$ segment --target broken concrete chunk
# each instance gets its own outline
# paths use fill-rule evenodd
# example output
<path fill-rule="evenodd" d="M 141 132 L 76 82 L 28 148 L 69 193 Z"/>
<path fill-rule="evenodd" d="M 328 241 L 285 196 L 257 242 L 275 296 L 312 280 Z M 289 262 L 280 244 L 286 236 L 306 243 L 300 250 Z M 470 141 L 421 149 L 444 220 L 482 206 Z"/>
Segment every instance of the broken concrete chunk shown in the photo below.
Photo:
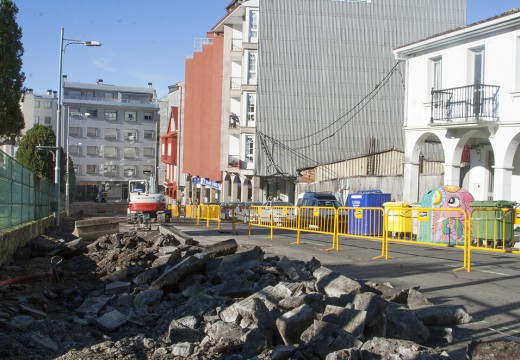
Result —
<path fill-rule="evenodd" d="M 102 308 L 107 304 L 110 299 L 110 296 L 102 296 L 98 297 L 89 297 L 84 300 L 80 307 L 76 309 L 76 313 L 77 312 L 84 315 L 97 315 Z"/>
<path fill-rule="evenodd" d="M 264 252 L 260 247 L 256 246 L 255 248 L 249 251 L 238 253 L 224 257 L 220 265 L 218 274 L 223 278 L 228 278 L 230 275 L 234 277 L 233 273 L 237 272 L 238 273 L 243 272 L 247 270 L 252 270 L 256 269 L 260 267 L 263 261 Z"/>
<path fill-rule="evenodd" d="M 323 314 L 322 320 L 328 322 L 338 324 L 342 328 L 356 337 L 360 337 L 363 333 L 367 316 L 367 312 L 359 310 L 351 309 L 329 305 L 327 305 Z"/>
<path fill-rule="evenodd" d="M 406 302 L 408 306 L 410 309 L 414 309 L 420 307 L 433 305 L 422 293 L 412 288 L 408 290 L 407 302 Z"/>
<path fill-rule="evenodd" d="M 395 305 L 393 305 L 388 308 L 387 315 L 387 322 L 386 337 L 395 339 L 410 340 L 423 345 L 428 339 L 430 334 L 428 328 L 419 320 L 417 318 L 413 312 L 406 308 L 402 308 Z"/>
<path fill-rule="evenodd" d="M 276 265 L 279 270 L 289 279 L 293 281 L 305 281 L 310 279 L 311 275 L 306 268 L 304 263 L 300 261 L 293 261 L 289 260 L 285 255 Z"/>
<path fill-rule="evenodd" d="M 116 281 L 117 282 L 113 282 L 106 284 L 105 293 L 108 295 L 116 294 L 120 293 L 129 292 L 130 288 L 130 282 L 126 282 Z"/>
<path fill-rule="evenodd" d="M 149 289 L 141 292 L 136 295 L 134 299 L 134 305 L 137 312 L 143 312 L 141 313 L 147 312 L 148 307 L 159 303 L 163 295 L 163 291 L 159 289 Z"/>
<path fill-rule="evenodd" d="M 204 253 L 206 254 L 206 258 L 208 259 L 235 254 L 238 248 L 238 245 L 234 238 L 229 240 L 221 241 L 217 243 L 204 247 Z"/>
<path fill-rule="evenodd" d="M 444 325 L 465 324 L 470 322 L 472 318 L 466 311 L 464 306 L 460 305 L 435 305 L 433 306 L 429 306 L 417 308 L 412 310 L 418 319 L 426 325 Z"/>
<path fill-rule="evenodd" d="M 30 334 L 30 341 L 31 345 L 40 348 L 44 347 L 43 348 L 55 351 L 59 351 L 59 347 L 57 343 L 53 340 L 47 337 L 40 334 L 34 332 Z"/>
<path fill-rule="evenodd" d="M 178 284 L 182 279 L 188 275 L 199 272 L 203 270 L 205 265 L 205 259 L 203 254 L 194 254 L 196 255 L 189 256 L 183 260 L 166 271 L 157 279 L 151 284 L 151 288 L 155 289 L 159 289 L 170 288 Z"/>
<path fill-rule="evenodd" d="M 325 294 L 330 297 L 341 297 L 341 296 L 359 292 L 361 288 L 361 284 L 358 282 L 347 277 L 322 266 L 314 271 L 314 275 L 317 280 L 315 285 L 317 290 Z"/>
<path fill-rule="evenodd" d="M 302 306 L 283 314 L 276 319 L 276 325 L 283 340 L 286 345 L 299 344 L 301 334 L 314 322 L 314 313 L 311 307 L 307 305 L 302 305 Z"/>
<path fill-rule="evenodd" d="M 115 310 L 110 311 L 99 317 L 94 320 L 94 323 L 101 328 L 108 331 L 113 331 L 122 326 L 127 322 L 127 316 L 119 311 L 114 309 Z"/>
<path fill-rule="evenodd" d="M 371 337 L 378 336 L 383 337 L 386 335 L 387 317 L 387 310 L 389 303 L 381 297 L 373 293 L 363 293 L 361 294 L 356 294 L 353 303 L 354 309 L 366 311 L 366 317 L 364 333 L 367 337 Z"/>
<path fill-rule="evenodd" d="M 433 349 L 423 346 L 407 340 L 390 339 L 375 337 L 364 343 L 361 349 L 363 360 L 395 359 L 410 360 L 418 359 L 425 360 L 438 360 L 445 359 L 447 358 Z"/>

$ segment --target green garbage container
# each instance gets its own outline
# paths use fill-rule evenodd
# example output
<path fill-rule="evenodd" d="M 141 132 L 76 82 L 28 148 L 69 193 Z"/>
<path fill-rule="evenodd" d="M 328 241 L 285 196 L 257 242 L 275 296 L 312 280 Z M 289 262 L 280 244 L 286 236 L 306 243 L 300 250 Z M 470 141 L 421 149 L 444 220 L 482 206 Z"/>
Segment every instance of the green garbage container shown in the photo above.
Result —
<path fill-rule="evenodd" d="M 510 242 L 512 239 L 514 227 L 514 216 L 517 203 L 511 201 L 499 200 L 494 201 L 473 201 L 470 203 L 472 210 L 472 218 L 471 216 L 472 227 L 471 231 L 473 240 L 479 240 L 479 244 L 487 246 L 491 244 L 497 245 L 497 243 Z"/>
<path fill-rule="evenodd" d="M 390 237 L 402 239 L 412 239 L 412 212 L 410 203 L 402 202 L 386 202 L 382 204 L 385 209 L 385 214 L 387 217 L 387 228 L 388 236 Z"/>

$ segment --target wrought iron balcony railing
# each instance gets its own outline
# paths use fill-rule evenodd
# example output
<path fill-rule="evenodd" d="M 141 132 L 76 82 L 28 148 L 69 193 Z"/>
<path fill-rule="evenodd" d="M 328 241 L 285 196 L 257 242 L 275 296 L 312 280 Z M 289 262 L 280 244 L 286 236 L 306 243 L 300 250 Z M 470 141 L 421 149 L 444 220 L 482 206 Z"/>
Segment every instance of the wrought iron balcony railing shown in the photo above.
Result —
<path fill-rule="evenodd" d="M 485 121 L 489 122 L 498 120 L 499 100 L 499 86 L 475 84 L 467 86 L 448 89 L 434 90 L 431 91 L 431 124 L 470 123 L 475 123 Z"/>

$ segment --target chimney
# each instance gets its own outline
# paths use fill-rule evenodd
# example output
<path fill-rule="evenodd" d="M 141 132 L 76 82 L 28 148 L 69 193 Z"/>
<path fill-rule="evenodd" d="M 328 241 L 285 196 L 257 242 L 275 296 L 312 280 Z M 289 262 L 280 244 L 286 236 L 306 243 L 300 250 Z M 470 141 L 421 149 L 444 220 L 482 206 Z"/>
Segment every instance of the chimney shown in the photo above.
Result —
<path fill-rule="evenodd" d="M 48 95 L 52 95 L 52 90 L 48 89 L 47 92 Z"/>
<path fill-rule="evenodd" d="M 103 79 L 98 79 L 97 82 L 98 85 L 103 85 Z"/>
<path fill-rule="evenodd" d="M 150 81 L 148 84 L 148 88 L 152 88 L 152 84 Z"/>
<path fill-rule="evenodd" d="M 32 94 L 33 93 L 33 89 L 29 89 L 31 88 L 27 89 L 26 88 L 26 93 Z"/>
<path fill-rule="evenodd" d="M 64 82 L 67 81 L 67 75 L 62 75 L 63 80 Z"/>
<path fill-rule="evenodd" d="M 53 97 L 56 98 L 57 98 L 57 91 L 53 91 Z"/>

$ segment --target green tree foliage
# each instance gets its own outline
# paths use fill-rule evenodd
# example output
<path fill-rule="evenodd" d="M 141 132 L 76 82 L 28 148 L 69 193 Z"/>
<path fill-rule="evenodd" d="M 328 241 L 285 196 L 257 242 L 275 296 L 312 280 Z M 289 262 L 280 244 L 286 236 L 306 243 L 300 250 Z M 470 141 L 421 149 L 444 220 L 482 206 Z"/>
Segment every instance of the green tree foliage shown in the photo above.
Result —
<path fill-rule="evenodd" d="M 54 183 L 54 172 L 55 164 L 53 154 L 50 150 L 38 150 L 37 145 L 53 147 L 55 146 L 56 138 L 52 129 L 36 123 L 20 140 L 18 149 L 15 156 L 18 161 L 38 175 Z M 66 159 L 63 155 L 61 159 Z"/>
<path fill-rule="evenodd" d="M 22 71 L 22 56 L 24 51 L 21 40 L 22 32 L 16 21 L 17 7 L 11 0 L 0 0 L 0 108 L 0 137 L 13 143 L 16 137 L 19 136 L 21 131 L 25 126 L 22 112 L 20 108 L 20 101 L 22 100 L 23 84 L 25 79 L 25 75 Z"/>

